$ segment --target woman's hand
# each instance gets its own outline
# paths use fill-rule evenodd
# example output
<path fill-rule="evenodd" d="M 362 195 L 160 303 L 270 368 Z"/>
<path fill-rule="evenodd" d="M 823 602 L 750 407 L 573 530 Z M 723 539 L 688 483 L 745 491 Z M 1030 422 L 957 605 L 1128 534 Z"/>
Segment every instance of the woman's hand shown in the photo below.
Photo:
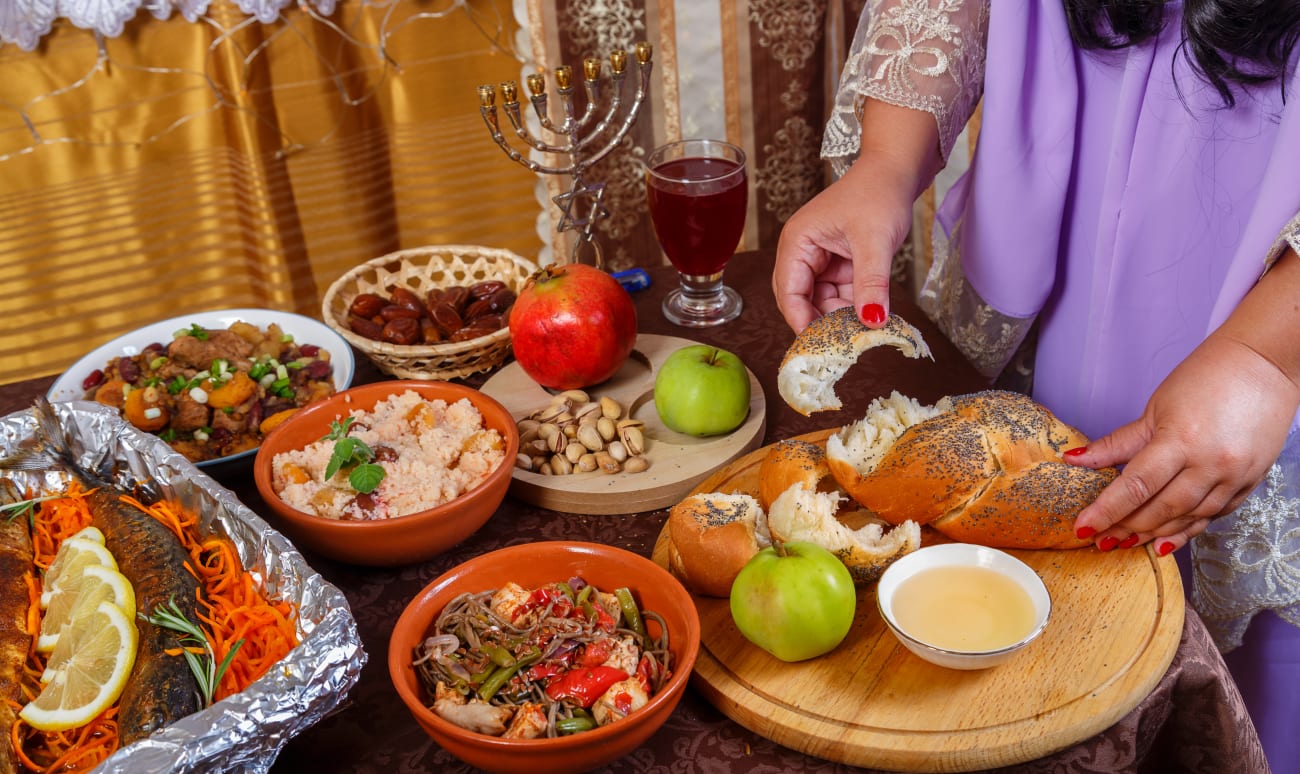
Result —
<path fill-rule="evenodd" d="M 1300 403 L 1300 352 L 1294 332 L 1300 313 L 1295 291 L 1300 285 L 1300 258 L 1289 252 L 1255 287 L 1225 324 L 1198 346 L 1155 390 L 1141 418 L 1091 443 L 1085 450 L 1066 452 L 1065 460 L 1091 467 L 1125 465 L 1121 473 L 1074 521 L 1080 538 L 1093 537 L 1103 551 L 1157 540 L 1157 552 L 1165 556 L 1205 530 L 1212 519 L 1235 510 L 1260 483 L 1281 452 Z"/>
<path fill-rule="evenodd" d="M 775 300 L 788 324 L 798 333 L 817 317 L 842 306 L 854 305 L 864 323 L 877 328 L 886 322 L 889 306 L 888 290 L 892 257 L 910 231 L 913 202 L 933 178 L 940 164 L 936 123 L 928 113 L 868 100 L 862 114 L 863 135 L 860 155 L 845 175 L 802 207 L 784 226 L 778 243 L 773 285 Z"/>

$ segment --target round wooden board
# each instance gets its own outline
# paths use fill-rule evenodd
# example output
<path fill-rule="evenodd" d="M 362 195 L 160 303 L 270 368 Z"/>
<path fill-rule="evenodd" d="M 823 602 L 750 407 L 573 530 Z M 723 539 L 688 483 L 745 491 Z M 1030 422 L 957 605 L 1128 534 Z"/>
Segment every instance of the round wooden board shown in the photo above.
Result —
<path fill-rule="evenodd" d="M 766 423 L 766 405 L 763 390 L 755 375 L 749 370 L 751 397 L 748 417 L 740 427 L 728 435 L 698 438 L 677 433 L 664 426 L 653 403 L 654 375 L 667 357 L 679 348 L 698 343 L 682 338 L 640 333 L 634 351 L 619 372 L 609 380 L 586 391 L 593 396 L 609 396 L 630 409 L 631 416 L 644 422 L 647 441 L 645 456 L 651 465 L 644 473 L 611 475 L 597 472 L 553 477 L 515 469 L 509 494 L 534 505 L 561 512 L 594 515 L 640 513 L 675 505 L 705 478 L 739 456 L 756 448 L 762 442 Z M 500 401 L 517 421 L 548 404 L 553 393 L 537 384 L 513 361 L 485 382 L 481 391 Z"/>
<path fill-rule="evenodd" d="M 859 590 L 857 617 L 844 643 L 824 657 L 794 664 L 781 662 L 747 641 L 734 626 L 726 599 L 695 596 L 702 626 L 702 643 L 692 682 L 723 713 L 754 732 L 801 752 L 846 764 L 898 771 L 931 772 L 971 771 L 1026 762 L 1071 746 L 1112 726 L 1150 693 L 1169 667 L 1180 641 L 1185 610 L 1181 582 L 1173 556 L 1159 558 L 1150 549 L 1101 552 L 1087 548 L 1068 551 L 1010 551 L 1042 575 L 1052 596 L 1052 616 L 1042 638 L 1004 664 L 982 671 L 952 671 L 921 660 L 899 644 L 882 620 L 875 603 L 875 585 Z M 768 446 L 741 457 L 694 490 L 757 494 L 758 468 Z M 670 538 L 665 527 L 653 552 L 654 561 L 666 567 Z M 832 429 L 800 437 L 823 444 Z"/>

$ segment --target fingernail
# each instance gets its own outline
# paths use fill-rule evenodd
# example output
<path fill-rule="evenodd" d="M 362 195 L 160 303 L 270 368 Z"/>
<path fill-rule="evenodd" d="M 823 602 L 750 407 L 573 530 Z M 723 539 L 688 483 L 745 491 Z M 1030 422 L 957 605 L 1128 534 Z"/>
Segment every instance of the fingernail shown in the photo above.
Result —
<path fill-rule="evenodd" d="M 1079 526 L 1076 531 L 1076 535 L 1078 539 L 1085 540 L 1093 537 L 1096 533 L 1096 529 L 1089 526 Z"/>
<path fill-rule="evenodd" d="M 1175 545 L 1169 541 L 1160 543 L 1157 547 L 1157 552 L 1159 556 L 1166 556 L 1175 550 Z"/>
<path fill-rule="evenodd" d="M 1131 548 L 1139 542 L 1140 538 L 1136 533 L 1123 540 L 1119 545 L 1120 548 Z"/>
<path fill-rule="evenodd" d="M 1109 551 L 1114 549 L 1118 545 L 1120 541 L 1117 537 L 1111 536 L 1107 536 L 1101 540 L 1098 547 L 1102 551 Z"/>
<path fill-rule="evenodd" d="M 861 318 L 865 324 L 872 326 L 880 326 L 885 322 L 886 316 L 883 305 L 873 303 L 864 305 L 861 310 Z"/>
<path fill-rule="evenodd" d="M 1087 452 L 1087 447 L 1085 446 L 1083 447 L 1079 447 L 1073 448 L 1064 452 L 1064 456 L 1071 456 L 1069 457 L 1079 456 Z"/>

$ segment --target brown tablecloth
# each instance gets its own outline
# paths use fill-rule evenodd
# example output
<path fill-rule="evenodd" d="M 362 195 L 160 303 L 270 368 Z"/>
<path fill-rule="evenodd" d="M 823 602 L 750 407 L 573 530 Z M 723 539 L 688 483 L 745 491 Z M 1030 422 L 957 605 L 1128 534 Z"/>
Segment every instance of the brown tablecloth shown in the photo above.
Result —
<path fill-rule="evenodd" d="M 337 712 L 286 744 L 273 772 L 458 772 L 470 769 L 436 746 L 412 719 L 396 695 L 387 673 L 387 649 L 392 626 L 408 601 L 429 582 L 463 560 L 505 546 L 544 540 L 571 539 L 609 543 L 649 557 L 666 518 L 666 511 L 618 516 L 589 516 L 548 511 L 509 497 L 479 533 L 433 561 L 390 570 L 348 566 L 307 554 L 309 563 L 346 593 L 369 658 L 356 687 Z M 683 337 L 723 347 L 739 354 L 763 384 L 768 411 L 765 443 L 857 420 L 871 400 L 895 389 L 923 401 L 983 388 L 984 382 L 908 298 L 895 294 L 892 307 L 920 329 L 934 354 L 934 361 L 909 360 L 890 347 L 868 351 L 841 381 L 837 390 L 847 408 L 804 418 L 786 406 L 776 390 L 777 365 L 794 336 L 777 312 L 770 288 L 772 252 L 740 254 L 727 269 L 726 282 L 739 290 L 747 304 L 739 320 L 713 329 L 689 331 L 666 322 L 658 306 L 676 280 L 669 268 L 652 270 L 653 286 L 635 294 L 641 332 Z M 1049 757 L 1000 771 L 1033 772 L 1203 772 L 1266 771 L 1263 755 L 1238 693 L 1201 620 L 1189 608 L 1181 643 L 1171 666 L 1150 696 L 1111 729 Z M 725 717 L 692 688 L 666 725 L 641 748 L 605 769 L 610 772 L 863 771 L 804 755 L 762 738 Z M 248 467 L 220 471 L 214 476 L 272 524 L 276 520 L 257 495 Z M 23 409 L 54 380 L 50 377 L 0 387 L 0 415 Z M 359 356 L 356 384 L 385 378 L 363 356 Z M 478 387 L 481 375 L 468 381 Z"/>

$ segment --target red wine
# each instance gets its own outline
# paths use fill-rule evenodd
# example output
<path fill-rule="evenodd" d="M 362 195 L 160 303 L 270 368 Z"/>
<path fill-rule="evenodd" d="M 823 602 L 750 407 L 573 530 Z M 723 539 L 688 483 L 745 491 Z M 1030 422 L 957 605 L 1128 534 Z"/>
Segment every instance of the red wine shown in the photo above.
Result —
<path fill-rule="evenodd" d="M 654 167 L 654 174 L 647 174 L 648 203 L 655 231 L 660 243 L 673 265 L 682 273 L 702 276 L 720 273 L 738 245 L 743 230 L 747 204 L 746 176 L 740 164 L 730 159 L 698 157 L 672 159 Z"/>

